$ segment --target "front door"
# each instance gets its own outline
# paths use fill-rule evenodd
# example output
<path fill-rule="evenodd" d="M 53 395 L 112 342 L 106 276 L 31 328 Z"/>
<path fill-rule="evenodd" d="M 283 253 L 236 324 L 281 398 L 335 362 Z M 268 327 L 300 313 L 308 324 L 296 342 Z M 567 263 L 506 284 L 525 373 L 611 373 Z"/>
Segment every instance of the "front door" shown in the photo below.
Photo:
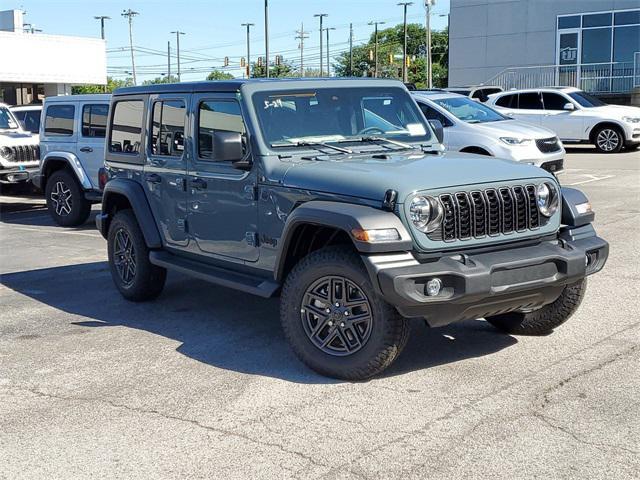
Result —
<path fill-rule="evenodd" d="M 109 107 L 108 103 L 103 104 L 88 104 L 82 105 L 80 116 L 81 127 L 78 138 L 76 154 L 93 187 L 97 189 L 99 184 L 98 179 L 98 171 L 104 164 L 104 149 L 106 126 Z"/>
<path fill-rule="evenodd" d="M 153 95 L 149 100 L 148 130 L 150 134 L 146 146 L 147 162 L 144 168 L 144 183 L 147 194 L 156 222 L 167 245 L 175 247 L 185 247 L 188 243 L 186 227 L 187 207 L 187 190 L 186 186 L 187 156 L 191 154 L 186 147 L 185 138 L 188 134 L 187 112 L 189 104 L 189 95 L 182 94 L 172 95 Z"/>
<path fill-rule="evenodd" d="M 561 140 L 580 140 L 583 135 L 583 117 L 580 111 L 571 100 L 561 93 L 549 92 L 543 92 L 543 100 L 545 112 L 542 123 L 542 126 L 555 132 Z M 568 103 L 573 105 L 575 110 L 566 110 L 565 107 Z"/>
<path fill-rule="evenodd" d="M 189 165 L 188 180 L 189 203 L 188 210 L 188 228 L 190 236 L 195 240 L 198 251 L 225 258 L 252 262 L 258 260 L 257 231 L 257 182 L 255 168 L 250 171 L 237 169 L 229 162 L 216 158 L 213 137 L 215 131 L 240 132 L 246 140 L 246 131 L 239 103 L 234 94 L 204 94 L 193 97 L 193 146 L 194 154 Z M 246 146 L 246 155 L 250 154 Z"/>

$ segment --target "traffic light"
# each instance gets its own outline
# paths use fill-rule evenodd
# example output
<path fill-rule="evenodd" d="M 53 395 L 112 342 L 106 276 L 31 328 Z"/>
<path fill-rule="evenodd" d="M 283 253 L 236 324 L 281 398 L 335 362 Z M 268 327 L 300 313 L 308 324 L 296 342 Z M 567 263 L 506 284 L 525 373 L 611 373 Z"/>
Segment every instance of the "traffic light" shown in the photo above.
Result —
<path fill-rule="evenodd" d="M 246 63 L 246 61 L 244 57 L 241 57 L 240 61 L 240 65 L 241 67 L 245 67 Z"/>
<path fill-rule="evenodd" d="M 280 55 L 276 55 L 275 58 L 275 65 L 279 66 L 280 65 L 282 64 L 282 56 Z"/>
<path fill-rule="evenodd" d="M 391 52 L 390 54 L 389 52 L 388 57 L 389 64 L 394 64 L 394 56 Z"/>
<path fill-rule="evenodd" d="M 374 60 L 374 53 L 372 49 L 370 49 L 369 52 L 369 60 L 372 61 Z"/>
<path fill-rule="evenodd" d="M 262 67 L 263 65 L 263 61 L 264 63 L 263 57 L 258 57 L 257 61 L 257 65 L 258 67 Z"/>
<path fill-rule="evenodd" d="M 229 65 L 229 57 L 225 56 L 224 59 L 224 67 L 228 67 Z"/>
<path fill-rule="evenodd" d="M 246 75 L 248 79 L 250 76 L 250 65 L 248 64 L 246 64 Z"/>

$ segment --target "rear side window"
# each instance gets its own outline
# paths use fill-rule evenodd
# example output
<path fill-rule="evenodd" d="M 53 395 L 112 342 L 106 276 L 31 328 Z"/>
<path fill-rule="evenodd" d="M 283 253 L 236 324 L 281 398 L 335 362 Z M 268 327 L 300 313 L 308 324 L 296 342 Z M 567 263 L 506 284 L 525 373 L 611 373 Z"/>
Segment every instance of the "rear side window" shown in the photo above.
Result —
<path fill-rule="evenodd" d="M 144 108 L 142 100 L 128 100 L 115 103 L 109 143 L 109 151 L 113 153 L 138 154 L 142 140 L 142 135 L 143 113 Z"/>
<path fill-rule="evenodd" d="M 44 131 L 46 136 L 72 136 L 74 131 L 74 123 L 75 107 L 72 105 L 53 105 L 47 107 L 45 119 L 45 127 Z"/>
<path fill-rule="evenodd" d="M 151 146 L 151 150 L 154 155 L 181 157 L 184 150 L 185 114 L 186 110 L 185 103 L 181 100 L 172 100 L 170 101 L 158 101 L 153 104 Z"/>
<path fill-rule="evenodd" d="M 245 127 L 241 112 L 240 107 L 237 101 L 208 100 L 200 103 L 199 107 L 198 124 L 198 154 L 201 159 L 216 161 L 215 152 L 213 148 L 213 135 L 215 131 L 237 132 L 243 134 L 245 133 Z"/>
<path fill-rule="evenodd" d="M 528 93 L 523 93 L 519 94 L 519 98 L 518 109 L 525 109 L 542 110 L 543 106 L 541 100 L 539 92 L 530 92 Z"/>
<path fill-rule="evenodd" d="M 517 103 L 517 94 L 511 94 L 502 96 L 496 101 L 496 105 L 501 107 L 508 108 L 517 108 L 518 104 Z"/>
<path fill-rule="evenodd" d="M 105 138 L 108 110 L 108 105 L 94 104 L 96 105 L 86 105 L 83 107 L 82 126 L 82 136 L 85 137 Z"/>

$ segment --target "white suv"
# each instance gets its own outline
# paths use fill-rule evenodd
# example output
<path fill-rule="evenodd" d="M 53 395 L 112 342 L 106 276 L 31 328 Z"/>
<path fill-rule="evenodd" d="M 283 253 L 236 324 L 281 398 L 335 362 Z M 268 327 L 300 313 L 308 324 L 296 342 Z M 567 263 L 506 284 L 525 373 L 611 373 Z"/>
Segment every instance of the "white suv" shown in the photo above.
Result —
<path fill-rule="evenodd" d="M 0 184 L 26 184 L 29 180 L 32 174 L 37 171 L 40 153 L 38 137 L 22 129 L 18 121 L 12 113 L 7 105 L 0 103 Z"/>
<path fill-rule="evenodd" d="M 630 149 L 637 148 L 640 143 L 640 108 L 626 106 L 610 105 L 587 93 L 576 88 L 568 87 L 548 87 L 533 89 L 507 91 L 490 96 L 487 104 L 493 106 L 505 115 L 553 130 L 565 143 L 591 143 L 602 153 L 617 153 L 625 146 Z"/>
<path fill-rule="evenodd" d="M 546 129 L 514 120 L 468 97 L 447 92 L 425 91 L 411 92 L 428 121 L 437 120 L 443 125 L 445 149 L 453 151 L 487 155 L 535 165 L 556 174 L 563 169 L 565 150 L 554 133 Z"/>

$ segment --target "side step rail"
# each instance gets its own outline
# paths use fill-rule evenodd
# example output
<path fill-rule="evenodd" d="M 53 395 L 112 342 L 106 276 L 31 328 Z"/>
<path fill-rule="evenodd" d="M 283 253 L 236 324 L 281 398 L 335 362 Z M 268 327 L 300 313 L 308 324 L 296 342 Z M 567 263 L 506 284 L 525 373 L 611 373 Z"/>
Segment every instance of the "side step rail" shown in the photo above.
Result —
<path fill-rule="evenodd" d="M 182 258 L 167 252 L 159 251 L 151 251 L 149 254 L 149 259 L 152 264 L 170 270 L 177 271 L 196 278 L 226 287 L 235 289 L 256 295 L 264 298 L 268 298 L 273 296 L 280 286 L 277 282 L 259 277 L 232 271 L 223 268 L 192 261 L 188 259 Z"/>

